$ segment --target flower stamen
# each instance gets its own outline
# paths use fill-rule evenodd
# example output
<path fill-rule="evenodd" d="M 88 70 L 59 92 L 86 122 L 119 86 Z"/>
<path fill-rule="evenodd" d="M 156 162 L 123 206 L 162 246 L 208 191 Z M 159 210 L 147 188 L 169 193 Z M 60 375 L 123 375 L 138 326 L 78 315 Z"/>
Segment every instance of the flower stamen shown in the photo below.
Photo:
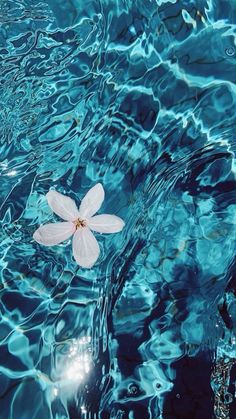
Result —
<path fill-rule="evenodd" d="M 78 229 L 82 227 L 86 227 L 87 225 L 85 220 L 79 218 L 73 222 L 75 225 L 77 230 Z"/>

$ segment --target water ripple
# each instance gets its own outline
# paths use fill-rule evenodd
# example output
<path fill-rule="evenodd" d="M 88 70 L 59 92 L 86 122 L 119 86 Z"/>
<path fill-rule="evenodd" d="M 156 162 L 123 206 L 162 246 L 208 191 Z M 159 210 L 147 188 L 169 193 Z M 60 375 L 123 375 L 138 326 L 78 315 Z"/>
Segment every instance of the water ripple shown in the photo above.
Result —
<path fill-rule="evenodd" d="M 0 153 L 1 188 L 0 192 L 1 252 L 0 391 L 2 418 L 81 418 L 87 415 L 116 418 L 140 417 L 145 418 L 210 416 L 224 417 L 232 412 L 230 370 L 233 366 L 235 343 L 235 176 L 235 6 L 233 2 L 193 1 L 160 0 L 146 1 L 74 1 L 2 0 L 0 6 Z M 103 212 L 115 213 L 125 219 L 126 229 L 118 236 L 98 237 L 101 248 L 99 263 L 91 270 L 80 269 L 72 259 L 70 240 L 54 248 L 44 248 L 33 241 L 32 236 L 39 224 L 56 220 L 46 202 L 45 195 L 51 186 L 78 201 L 98 181 L 103 183 L 106 193 Z M 222 379 L 222 366 L 227 357 L 228 372 Z M 222 388 L 227 403 L 222 403 Z"/>

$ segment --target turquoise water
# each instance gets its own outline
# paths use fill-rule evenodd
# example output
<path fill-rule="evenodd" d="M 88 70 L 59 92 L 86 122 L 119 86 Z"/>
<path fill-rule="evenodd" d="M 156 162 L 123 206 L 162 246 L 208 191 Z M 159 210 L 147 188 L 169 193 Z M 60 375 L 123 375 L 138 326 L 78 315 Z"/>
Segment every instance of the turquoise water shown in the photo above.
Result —
<path fill-rule="evenodd" d="M 235 418 L 236 283 L 235 276 L 236 184 L 235 180 L 236 66 L 236 2 L 220 0 L 118 0 L 13 0 L 0 0 L 0 141 L 1 171 L 0 210 L 1 230 L 0 419 L 149 418 L 184 419 Z M 97 235 L 101 250 L 99 261 L 91 270 L 81 269 L 73 260 L 70 240 L 56 247 L 42 247 L 31 238 L 38 225 L 59 220 L 48 207 L 45 195 L 51 187 L 79 202 L 87 191 L 98 182 L 103 184 L 107 196 L 100 213 L 114 213 L 125 220 L 126 228 L 118 235 Z"/>

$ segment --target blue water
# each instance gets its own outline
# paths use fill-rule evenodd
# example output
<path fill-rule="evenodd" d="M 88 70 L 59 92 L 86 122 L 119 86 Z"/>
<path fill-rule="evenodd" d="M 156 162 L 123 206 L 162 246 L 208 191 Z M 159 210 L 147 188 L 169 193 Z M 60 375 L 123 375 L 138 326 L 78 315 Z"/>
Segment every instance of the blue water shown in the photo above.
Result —
<path fill-rule="evenodd" d="M 134 419 L 182 419 L 235 418 L 236 340 L 236 283 L 235 279 L 236 185 L 235 177 L 236 99 L 236 2 L 223 0 L 0 0 L 0 157 L 1 161 L 0 218 L 1 222 L 0 419 L 95 419 L 99 418 Z M 98 236 L 101 252 L 99 260 L 91 271 L 78 267 L 72 256 L 70 240 L 56 247 L 41 247 L 31 238 L 38 225 L 59 220 L 48 207 L 45 195 L 51 187 L 79 202 L 87 191 L 98 182 L 103 184 L 107 196 L 100 213 L 114 213 L 125 220 L 126 228 L 118 235 Z"/>

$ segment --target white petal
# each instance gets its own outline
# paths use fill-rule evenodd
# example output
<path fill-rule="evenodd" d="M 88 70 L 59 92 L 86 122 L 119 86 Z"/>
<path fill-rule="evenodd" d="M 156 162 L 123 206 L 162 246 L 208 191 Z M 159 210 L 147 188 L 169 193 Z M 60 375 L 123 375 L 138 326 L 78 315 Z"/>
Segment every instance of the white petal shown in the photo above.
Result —
<path fill-rule="evenodd" d="M 53 211 L 55 213 L 60 217 L 65 220 L 69 221 L 73 221 L 77 220 L 79 216 L 79 212 L 75 203 L 71 198 L 60 193 L 54 190 L 50 190 L 46 195 L 47 200 L 49 205 Z"/>
<path fill-rule="evenodd" d="M 75 225 L 71 222 L 62 222 L 58 223 L 52 223 L 44 225 L 38 228 L 33 235 L 34 240 L 40 244 L 42 244 L 46 246 L 51 246 L 56 245 L 69 238 L 74 233 L 76 229 Z"/>
<path fill-rule="evenodd" d="M 120 218 L 114 215 L 106 214 L 101 214 L 103 215 L 98 215 L 93 217 L 88 220 L 88 227 L 97 232 L 104 233 L 116 233 L 122 230 L 125 224 L 123 220 Z"/>
<path fill-rule="evenodd" d="M 101 206 L 104 199 L 104 191 L 103 186 L 99 183 L 97 184 L 91 188 L 82 200 L 79 208 L 80 216 L 82 217 L 89 218 L 93 216 L 99 209 Z"/>
<path fill-rule="evenodd" d="M 76 261 L 80 266 L 86 268 L 90 268 L 94 265 L 98 258 L 100 252 L 98 243 L 91 231 L 87 228 L 79 228 L 74 235 L 72 244 L 73 248 L 73 254 Z"/>

